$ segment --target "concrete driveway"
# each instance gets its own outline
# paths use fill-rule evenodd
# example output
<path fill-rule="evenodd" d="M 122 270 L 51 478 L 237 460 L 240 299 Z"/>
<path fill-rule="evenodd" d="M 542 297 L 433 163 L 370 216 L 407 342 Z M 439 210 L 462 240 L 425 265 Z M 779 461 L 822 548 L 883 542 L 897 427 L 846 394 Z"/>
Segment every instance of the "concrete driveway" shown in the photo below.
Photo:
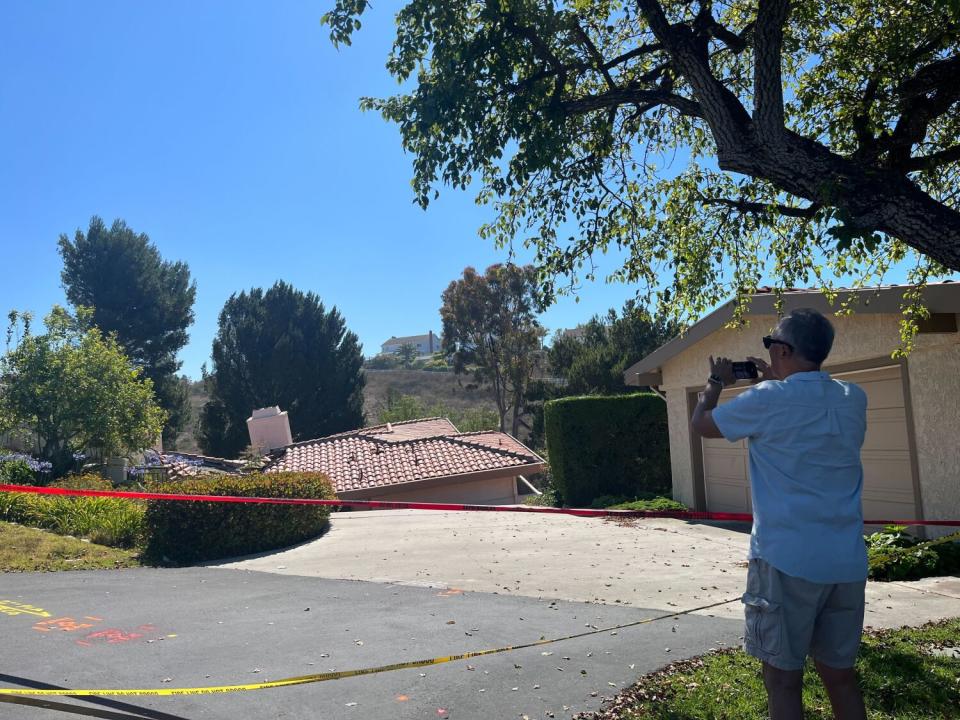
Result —
<path fill-rule="evenodd" d="M 720 526 L 665 519 L 617 521 L 557 515 L 399 510 L 336 513 L 326 536 L 286 551 L 220 565 L 290 575 L 357 580 L 656 609 L 671 612 L 728 600 L 724 606 L 701 613 L 730 619 L 743 617 L 739 599 L 745 583 L 749 527 L 740 523 Z M 960 578 L 941 578 L 909 583 L 868 583 L 866 625 L 879 628 L 911 624 L 960 615 Z"/>

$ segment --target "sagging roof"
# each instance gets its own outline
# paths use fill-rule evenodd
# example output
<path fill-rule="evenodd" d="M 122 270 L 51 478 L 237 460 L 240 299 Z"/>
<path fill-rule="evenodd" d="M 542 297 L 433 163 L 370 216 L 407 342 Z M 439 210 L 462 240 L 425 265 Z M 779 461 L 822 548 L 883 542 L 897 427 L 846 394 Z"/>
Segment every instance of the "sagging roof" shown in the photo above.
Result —
<path fill-rule="evenodd" d="M 390 487 L 425 480 L 462 477 L 481 473 L 493 475 L 530 474 L 541 471 L 545 465 L 544 460 L 509 434 L 496 431 L 460 433 L 450 421 L 443 417 L 381 425 L 298 443 L 277 451 L 264 472 L 321 472 L 330 477 L 338 494 Z"/>
<path fill-rule="evenodd" d="M 890 285 L 862 289 L 836 288 L 837 298 L 832 306 L 820 288 L 790 288 L 783 291 L 783 313 L 802 307 L 813 308 L 825 314 L 832 314 L 845 302 L 852 300 L 852 306 L 856 313 L 889 313 L 900 314 L 904 293 L 915 285 Z M 657 373 L 663 365 L 686 349 L 724 326 L 732 320 L 735 301 L 732 299 L 689 327 L 684 334 L 672 339 L 625 370 L 624 379 L 627 385 L 643 385 L 654 384 L 652 374 Z M 960 283 L 948 281 L 928 284 L 922 294 L 924 304 L 931 313 L 960 313 Z M 750 296 L 749 315 L 777 315 L 775 288 L 762 287 Z"/>

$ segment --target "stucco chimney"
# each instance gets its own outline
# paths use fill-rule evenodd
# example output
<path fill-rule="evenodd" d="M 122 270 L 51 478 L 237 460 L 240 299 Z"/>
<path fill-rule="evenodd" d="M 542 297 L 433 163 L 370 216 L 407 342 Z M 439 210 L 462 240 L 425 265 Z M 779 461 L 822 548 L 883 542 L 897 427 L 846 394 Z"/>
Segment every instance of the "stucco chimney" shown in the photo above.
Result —
<path fill-rule="evenodd" d="M 253 410 L 251 417 L 247 419 L 247 423 L 251 446 L 260 453 L 265 453 L 277 448 L 293 444 L 288 415 L 286 411 L 281 412 L 279 406 L 273 406 Z"/>

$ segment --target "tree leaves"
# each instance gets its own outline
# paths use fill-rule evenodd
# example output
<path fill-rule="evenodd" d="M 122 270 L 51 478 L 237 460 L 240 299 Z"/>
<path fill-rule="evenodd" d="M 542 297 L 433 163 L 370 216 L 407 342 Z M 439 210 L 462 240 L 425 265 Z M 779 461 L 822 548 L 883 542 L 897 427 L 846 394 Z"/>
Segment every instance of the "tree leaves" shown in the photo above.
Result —
<path fill-rule="evenodd" d="M 220 312 L 218 331 L 212 347 L 213 369 L 207 379 L 211 397 L 201 414 L 200 443 L 206 453 L 225 457 L 235 457 L 250 443 L 245 421 L 253 409 L 277 405 L 288 412 L 294 440 L 307 440 L 363 426 L 363 376 L 361 346 L 356 335 L 347 329 L 344 319 L 335 307 L 328 311 L 315 293 L 298 291 L 287 283 L 279 282 L 265 291 L 260 288 L 231 295 Z"/>
<path fill-rule="evenodd" d="M 144 233 L 137 234 L 118 218 L 109 228 L 95 215 L 90 221 L 87 233 L 77 230 L 73 240 L 62 234 L 57 245 L 64 264 L 61 276 L 68 300 L 77 308 L 90 308 L 90 321 L 107 334 L 113 333 L 130 358 L 151 380 L 160 405 L 167 412 L 166 439 L 172 440 L 191 417 L 186 393 L 176 374 L 181 364 L 175 356 L 188 340 L 187 328 L 192 324 L 196 286 L 185 263 L 163 260 L 157 248 Z"/>
<path fill-rule="evenodd" d="M 526 399 L 526 389 L 539 356 L 541 342 L 545 332 L 536 319 L 536 314 L 541 308 L 535 294 L 537 274 L 533 266 L 497 265 L 490 266 L 482 276 L 472 267 L 465 268 L 461 279 L 453 281 L 442 294 L 443 349 L 457 373 L 472 372 L 477 381 L 491 384 L 500 417 L 500 429 L 506 431 L 508 413 L 512 414 L 510 429 L 516 435 Z"/>
<path fill-rule="evenodd" d="M 80 318 L 72 317 L 62 308 L 56 306 L 45 319 L 47 333 L 39 336 L 26 335 L 0 362 L 0 424 L 7 428 L 22 426 L 31 428 L 41 440 L 43 457 L 52 462 L 57 474 L 73 465 L 72 452 L 97 447 L 106 456 L 150 447 L 158 439 L 166 414 L 154 403 L 152 382 L 133 366 L 115 339 L 87 326 L 86 313 L 80 313 Z"/>
<path fill-rule="evenodd" d="M 753 122 L 758 10 L 754 0 L 699 6 L 677 0 L 635 3 L 582 0 L 546 4 L 531 0 L 472 4 L 411 0 L 402 7 L 388 69 L 400 80 L 415 80 L 408 92 L 387 99 L 364 99 L 362 106 L 399 125 L 404 148 L 413 158 L 413 191 L 425 208 L 443 185 L 464 189 L 478 183 L 478 202 L 492 206 L 495 215 L 479 232 L 502 247 L 518 241 L 535 250 L 542 302 L 578 292 L 582 280 L 600 277 L 637 286 L 639 299 L 677 321 L 692 321 L 733 293 L 739 293 L 736 318 L 743 317 L 743 297 L 769 278 L 781 286 L 875 281 L 912 246 L 934 249 L 948 245 L 946 225 L 928 222 L 926 240 L 902 231 L 895 239 L 889 220 L 903 208 L 882 193 L 894 183 L 913 199 L 917 189 L 942 207 L 955 245 L 960 164 L 950 153 L 960 137 L 960 114 L 955 103 L 942 113 L 926 107 L 939 92 L 948 101 L 954 88 L 947 80 L 933 86 L 926 101 L 908 93 L 911 78 L 932 76 L 928 66 L 960 52 L 960 28 L 950 0 L 879 5 L 865 0 L 837 4 L 818 0 L 795 1 L 781 32 L 785 123 L 779 145 L 758 143 Z M 332 35 L 349 31 L 355 0 L 339 0 L 328 18 Z M 771 170 L 791 154 L 818 158 L 802 184 L 798 174 Z M 622 258 L 621 266 L 598 275 L 599 257 L 612 251 Z M 705 60 L 710 79 L 693 80 L 692 55 Z M 874 189 L 876 198 L 855 191 L 854 176 Z M 929 221 L 938 210 L 928 204 L 920 214 Z M 919 132 L 903 161 L 902 144 Z"/>

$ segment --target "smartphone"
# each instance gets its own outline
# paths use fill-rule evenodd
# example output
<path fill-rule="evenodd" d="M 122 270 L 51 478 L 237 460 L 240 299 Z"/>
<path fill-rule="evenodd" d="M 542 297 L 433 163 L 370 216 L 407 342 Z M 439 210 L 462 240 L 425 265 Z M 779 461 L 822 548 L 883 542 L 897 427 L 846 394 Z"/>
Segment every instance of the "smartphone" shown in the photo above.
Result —
<path fill-rule="evenodd" d="M 754 379 L 758 377 L 758 370 L 756 364 L 751 361 L 746 361 L 742 362 L 733 362 L 732 367 L 735 378 L 740 379 Z"/>

